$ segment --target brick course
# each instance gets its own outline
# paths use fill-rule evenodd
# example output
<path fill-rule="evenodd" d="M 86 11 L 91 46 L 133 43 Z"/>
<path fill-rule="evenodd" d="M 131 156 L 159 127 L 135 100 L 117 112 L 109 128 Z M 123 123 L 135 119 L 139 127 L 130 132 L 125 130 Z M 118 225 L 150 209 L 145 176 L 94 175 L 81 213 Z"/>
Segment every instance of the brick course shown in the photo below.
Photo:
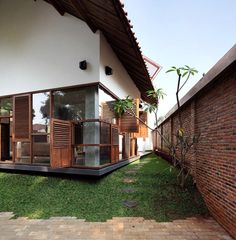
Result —
<path fill-rule="evenodd" d="M 198 143 L 194 145 L 194 148 L 187 154 L 187 158 L 190 163 L 192 171 L 192 175 L 194 176 L 199 190 L 202 194 L 207 205 L 212 215 L 232 236 L 236 237 L 236 69 L 235 61 L 233 64 L 220 74 L 206 86 L 198 91 L 195 95 L 184 104 L 181 109 L 181 114 L 183 121 L 183 126 L 187 134 L 201 133 L 201 135 Z M 163 130 L 164 135 L 174 135 L 179 127 L 177 114 L 174 111 L 158 128 Z M 167 153 L 168 150 L 160 139 L 158 139 L 158 150 Z M 171 122 L 173 125 L 171 128 Z"/>

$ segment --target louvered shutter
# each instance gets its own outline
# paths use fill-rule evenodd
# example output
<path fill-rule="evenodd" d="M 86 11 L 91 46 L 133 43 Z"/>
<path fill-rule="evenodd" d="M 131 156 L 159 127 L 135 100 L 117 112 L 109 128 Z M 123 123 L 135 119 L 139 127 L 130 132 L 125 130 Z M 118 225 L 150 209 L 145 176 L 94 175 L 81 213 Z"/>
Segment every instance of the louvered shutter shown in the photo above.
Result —
<path fill-rule="evenodd" d="M 21 96 L 17 96 L 13 98 L 14 104 L 14 110 L 13 115 L 14 121 L 13 119 L 14 126 L 13 135 L 13 139 L 15 142 L 18 141 L 30 141 L 31 131 L 31 118 L 32 120 L 31 113 L 31 99 L 30 95 L 25 95 Z"/>
<path fill-rule="evenodd" d="M 142 123 L 140 120 L 139 125 L 139 131 L 138 133 L 134 133 L 134 137 L 139 138 L 144 138 L 148 137 L 148 130 L 147 126 L 143 123 L 144 122 L 147 123 L 147 112 L 140 111 L 139 114 L 139 118 L 143 121 Z"/>
<path fill-rule="evenodd" d="M 112 129 L 112 152 L 111 150 L 112 157 L 111 155 L 112 162 L 116 162 L 119 161 L 119 132 L 118 128 L 113 126 Z"/>
<path fill-rule="evenodd" d="M 72 125 L 70 121 L 65 121 L 56 119 L 52 119 L 51 122 L 51 166 L 54 168 L 69 167 L 71 166 L 72 158 Z"/>
<path fill-rule="evenodd" d="M 122 149 L 122 158 L 125 159 L 126 159 L 130 157 L 130 137 L 128 133 L 124 133 L 123 135 L 123 139 L 122 146 L 123 144 Z"/>
<path fill-rule="evenodd" d="M 121 116 L 120 121 L 120 132 L 129 132 L 127 133 L 138 132 L 139 130 L 139 123 L 138 119 L 131 115 L 127 113 L 125 113 Z M 135 101 L 134 105 L 134 109 L 133 109 L 136 114 L 137 117 L 139 117 L 139 99 L 135 99 L 134 101 Z"/>

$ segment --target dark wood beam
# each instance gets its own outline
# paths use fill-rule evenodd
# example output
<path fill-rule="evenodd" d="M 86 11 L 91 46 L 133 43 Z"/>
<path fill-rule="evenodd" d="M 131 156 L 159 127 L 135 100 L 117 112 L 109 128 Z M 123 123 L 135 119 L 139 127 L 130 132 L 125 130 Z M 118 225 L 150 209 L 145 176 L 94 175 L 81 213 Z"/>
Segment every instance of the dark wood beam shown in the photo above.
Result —
<path fill-rule="evenodd" d="M 60 3 L 56 0 L 48 0 L 51 5 L 56 9 L 61 16 L 63 16 L 65 13 L 65 11 L 62 7 Z"/>
<path fill-rule="evenodd" d="M 105 10 L 110 12 L 111 14 L 116 15 L 115 11 L 114 13 L 114 8 L 113 3 L 109 0 L 87 0 L 87 2 L 91 2 L 90 3 L 102 8 Z"/>
<path fill-rule="evenodd" d="M 123 63 L 123 61 L 126 62 L 126 65 L 129 65 L 136 69 L 141 74 L 143 75 L 141 76 L 145 76 L 143 70 L 142 72 L 142 68 L 140 68 L 140 62 L 138 61 L 137 60 L 133 55 L 133 52 L 131 55 L 131 51 L 126 52 L 126 51 L 120 48 L 119 48 L 113 44 L 112 47 L 112 48 L 116 54 L 120 56 L 120 59 Z M 148 77 L 147 74 L 146 77 Z"/>
<path fill-rule="evenodd" d="M 100 30 L 102 30 L 104 35 L 106 39 L 109 39 L 109 41 L 107 40 L 110 44 L 114 43 L 117 46 L 123 45 L 126 48 L 132 48 L 132 45 L 131 47 L 130 42 L 124 40 L 126 40 L 126 39 L 118 37 L 118 36 L 113 33 L 108 32 L 102 29 Z"/>
<path fill-rule="evenodd" d="M 120 25 L 115 25 L 111 22 L 109 21 L 105 21 L 101 16 L 96 14 L 97 13 L 91 12 L 90 11 L 89 16 L 90 18 L 94 19 L 95 22 L 100 24 L 104 28 L 110 31 L 114 31 L 117 34 L 121 34 L 126 37 L 127 37 L 125 30 L 126 29 L 123 29 L 122 25 L 118 24 Z"/>
<path fill-rule="evenodd" d="M 82 0 L 69 0 L 72 5 L 78 13 L 82 16 L 89 27 L 94 33 L 97 31 L 97 28 L 88 15 L 88 11 L 85 4 Z"/>
<path fill-rule="evenodd" d="M 117 25 L 121 23 L 119 19 L 119 18 L 114 10 L 113 9 L 113 13 L 109 11 L 106 5 L 105 4 L 104 0 L 103 1 L 103 5 L 102 3 L 98 4 L 95 4 L 87 0 L 86 0 L 86 4 L 87 8 L 91 11 L 89 12 L 98 15 L 96 16 L 101 16 L 103 20 L 107 22 L 108 21 L 112 23 L 112 22 Z"/>

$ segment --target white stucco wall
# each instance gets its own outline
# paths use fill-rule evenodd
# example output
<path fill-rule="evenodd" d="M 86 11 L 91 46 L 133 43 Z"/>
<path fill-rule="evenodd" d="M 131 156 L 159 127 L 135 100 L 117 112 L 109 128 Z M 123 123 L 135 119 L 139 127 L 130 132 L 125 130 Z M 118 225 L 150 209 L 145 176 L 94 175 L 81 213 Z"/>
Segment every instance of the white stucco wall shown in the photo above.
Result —
<path fill-rule="evenodd" d="M 53 7 L 44 1 L 40 0 L 36 1 L 30 0 L 0 0 L 0 96 L 59 87 L 77 85 L 86 83 L 99 82 L 99 63 L 100 41 L 100 32 L 94 34 L 88 27 L 86 23 L 70 15 L 61 16 Z M 79 62 L 86 59 L 88 63 L 88 68 L 85 72 L 79 69 Z"/>
<path fill-rule="evenodd" d="M 123 98 L 129 95 L 134 98 L 138 98 L 140 97 L 140 93 L 139 91 L 123 66 L 115 54 L 103 35 L 101 33 L 100 46 L 100 82 L 106 86 L 108 88 L 115 94 L 121 98 Z M 105 66 L 110 66 L 113 70 L 113 74 L 109 76 L 108 77 L 105 73 Z"/>

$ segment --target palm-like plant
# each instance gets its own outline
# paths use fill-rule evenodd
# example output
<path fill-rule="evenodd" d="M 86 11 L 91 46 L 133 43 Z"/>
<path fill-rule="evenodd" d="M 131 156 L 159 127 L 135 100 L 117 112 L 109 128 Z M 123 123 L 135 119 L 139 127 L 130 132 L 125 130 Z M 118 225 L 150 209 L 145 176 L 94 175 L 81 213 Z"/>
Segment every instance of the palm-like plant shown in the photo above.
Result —
<path fill-rule="evenodd" d="M 190 76 L 195 74 L 199 72 L 194 68 L 192 68 L 187 65 L 183 66 L 185 67 L 180 67 L 178 68 L 174 66 L 172 66 L 168 71 L 167 69 L 166 73 L 172 72 L 176 72 L 178 76 L 178 81 L 177 86 L 176 97 L 177 101 L 178 109 L 180 108 L 179 97 L 179 93 L 184 86 L 187 82 L 189 80 Z M 181 81 L 184 80 L 184 81 L 181 85 Z"/>
<path fill-rule="evenodd" d="M 154 113 L 155 117 L 155 125 L 156 127 L 152 128 L 149 126 L 135 115 L 135 111 L 133 110 L 134 102 L 128 95 L 125 99 L 119 100 L 115 102 L 113 106 L 116 113 L 119 117 L 125 112 L 137 118 L 141 122 L 147 126 L 148 128 L 152 130 L 161 137 L 170 151 L 170 155 L 171 155 L 173 159 L 175 164 L 180 166 L 181 170 L 180 172 L 181 178 L 180 185 L 183 187 L 186 177 L 189 173 L 189 170 L 186 171 L 185 158 L 186 154 L 194 143 L 198 141 L 199 136 L 187 137 L 184 130 L 182 126 L 181 111 L 180 113 L 179 93 L 181 89 L 182 89 L 192 75 L 193 75 L 199 72 L 194 68 L 192 68 L 187 65 L 178 68 L 174 66 L 169 69 L 166 73 L 172 72 L 176 72 L 178 77 L 176 96 L 178 108 L 177 113 L 178 111 L 179 122 L 180 126 L 178 130 L 176 135 L 177 139 L 177 144 L 173 144 L 168 137 L 164 136 L 158 128 L 157 129 L 158 121 L 158 108 L 160 99 L 163 99 L 166 95 L 162 88 L 147 91 L 147 96 L 153 99 L 153 103 L 149 103 L 142 101 L 143 110 L 150 113 Z M 176 153 L 177 149 L 180 149 L 181 153 L 180 159 L 178 158 Z"/>
<path fill-rule="evenodd" d="M 193 136 L 187 135 L 185 129 L 183 128 L 183 124 L 181 114 L 179 98 L 179 93 L 184 86 L 192 75 L 194 75 L 199 72 L 194 68 L 192 68 L 187 65 L 183 66 L 185 67 L 180 67 L 178 68 L 174 66 L 173 66 L 168 70 L 165 73 L 174 72 L 177 74 L 178 78 L 177 88 L 176 92 L 177 108 L 178 106 L 177 111 L 179 123 L 179 128 L 178 128 L 175 136 L 176 138 L 176 143 L 174 144 L 175 143 L 170 144 L 171 148 L 169 148 L 170 152 L 171 155 L 175 165 L 178 165 L 180 168 L 179 178 L 180 186 L 184 188 L 185 181 L 189 174 L 191 170 L 188 165 L 186 161 L 186 155 L 190 150 L 194 144 L 194 143 L 198 142 L 198 140 L 200 136 L 200 134 L 194 134 Z M 177 156 L 177 152 L 178 150 L 180 154 L 178 158 Z"/>
<path fill-rule="evenodd" d="M 116 114 L 117 114 L 119 118 L 120 117 L 126 112 L 131 109 L 133 109 L 134 105 L 134 103 L 133 99 L 129 96 L 128 96 L 124 99 L 120 99 L 116 101 L 113 105 L 114 110 Z"/>

